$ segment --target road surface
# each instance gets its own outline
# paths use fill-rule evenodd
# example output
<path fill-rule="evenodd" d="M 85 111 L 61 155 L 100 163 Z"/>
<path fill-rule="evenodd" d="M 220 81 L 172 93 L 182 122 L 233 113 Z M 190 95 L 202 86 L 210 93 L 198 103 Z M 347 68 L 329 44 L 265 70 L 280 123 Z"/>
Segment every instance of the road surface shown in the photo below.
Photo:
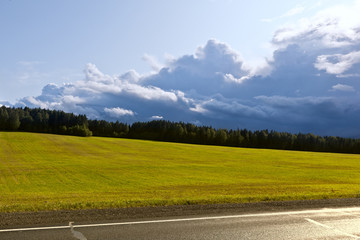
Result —
<path fill-rule="evenodd" d="M 215 214 L 208 216 L 173 217 L 128 221 L 123 221 L 107 223 L 85 224 L 77 225 L 75 221 L 73 232 L 68 225 L 28 228 L 0 229 L 0 240 L 6 240 L 25 239 L 29 240 L 50 239 L 94 239 L 101 240 L 124 239 L 155 239 L 159 240 L 164 239 L 170 239 L 174 240 L 181 239 L 207 240 L 216 239 L 222 240 L 229 239 L 264 239 L 268 240 L 291 239 L 360 239 L 360 207 L 353 207 L 343 208 L 333 208 L 301 210 L 270 212 L 263 212 L 233 215 L 229 214 L 223 215 L 219 214 Z M 83 235 L 77 238 L 73 234 Z"/>

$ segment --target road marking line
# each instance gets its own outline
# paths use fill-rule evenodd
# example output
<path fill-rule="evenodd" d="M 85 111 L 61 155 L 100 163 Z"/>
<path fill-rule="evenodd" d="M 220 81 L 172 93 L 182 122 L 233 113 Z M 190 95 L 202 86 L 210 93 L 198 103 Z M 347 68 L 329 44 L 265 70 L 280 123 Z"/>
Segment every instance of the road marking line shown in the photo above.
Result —
<path fill-rule="evenodd" d="M 316 221 L 309 218 L 305 218 L 306 221 L 307 219 L 307 221 L 316 225 L 318 225 L 324 227 L 325 228 L 332 229 L 334 228 L 329 226 Z"/>
<path fill-rule="evenodd" d="M 350 213 L 346 211 L 338 211 L 346 215 L 355 216 L 353 217 L 359 218 L 360 216 L 359 214 L 356 214 Z"/>
<path fill-rule="evenodd" d="M 293 215 L 306 214 L 329 213 L 338 213 L 339 210 L 350 211 L 360 211 L 360 207 L 356 207 L 352 208 L 332 209 L 305 210 L 301 211 L 290 211 L 286 212 L 266 213 L 252 214 L 234 215 L 220 216 L 206 217 L 188 218 L 174 219 L 153 220 L 143 221 L 123 222 L 115 223 L 92 224 L 82 225 L 74 225 L 74 228 L 91 227 L 111 226 L 124 225 L 146 224 L 159 223 L 179 222 L 190 221 L 212 220 L 219 219 L 227 219 L 240 218 L 257 217 L 278 216 Z M 8 229 L 4 229 L 0 230 L 1 232 L 30 231 L 39 230 L 62 229 L 66 229 L 70 226 L 54 226 L 52 227 L 44 227 L 30 228 Z"/>
<path fill-rule="evenodd" d="M 71 227 L 68 226 L 54 226 L 50 227 L 45 227 L 31 228 L 27 228 L 11 229 L 4 229 L 0 230 L 0 232 L 10 232 L 23 231 L 27 231 L 44 230 L 61 229 L 66 229 Z"/>
<path fill-rule="evenodd" d="M 309 222 L 322 227 L 325 228 L 330 229 L 341 234 L 342 235 L 348 236 L 356 239 L 360 239 L 360 237 L 356 235 L 355 235 L 345 232 L 333 227 L 327 225 L 316 221 L 309 218 L 305 218 L 305 220 L 307 220 Z"/>

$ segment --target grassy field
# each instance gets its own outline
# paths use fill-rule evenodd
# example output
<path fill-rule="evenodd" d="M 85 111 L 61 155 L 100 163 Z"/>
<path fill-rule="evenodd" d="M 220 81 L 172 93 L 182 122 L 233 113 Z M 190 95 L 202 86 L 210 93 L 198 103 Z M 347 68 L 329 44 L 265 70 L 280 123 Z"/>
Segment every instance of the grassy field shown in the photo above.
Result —
<path fill-rule="evenodd" d="M 360 155 L 303 152 L 206 146 L 121 139 L 92 137 L 86 138 L 45 134 L 0 132 L 0 212 L 9 211 L 24 211 L 97 208 L 164 205 L 267 201 L 276 200 L 313 199 L 360 196 Z"/>

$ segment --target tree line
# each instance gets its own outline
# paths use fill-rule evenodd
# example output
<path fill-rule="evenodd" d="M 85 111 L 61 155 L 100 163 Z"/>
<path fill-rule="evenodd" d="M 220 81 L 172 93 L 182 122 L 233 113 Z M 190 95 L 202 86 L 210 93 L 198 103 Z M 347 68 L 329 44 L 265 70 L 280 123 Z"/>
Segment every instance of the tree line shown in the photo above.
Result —
<path fill-rule="evenodd" d="M 88 120 L 86 115 L 77 115 L 56 110 L 47 110 L 38 108 L 34 109 L 26 108 L 8 108 L 4 106 L 0 108 L 0 130 L 11 131 L 19 131 L 49 133 L 83 136 L 91 136 L 116 137 L 138 139 L 173 142 L 237 147 L 261 148 L 308 151 L 350 153 L 360 153 L 360 139 L 346 138 L 330 136 L 320 136 L 309 133 L 305 134 L 301 133 L 295 134 L 290 133 L 265 130 L 261 130 L 253 131 L 245 129 L 228 130 L 226 129 L 217 129 L 207 126 L 199 126 L 189 123 L 177 122 L 173 122 L 162 120 L 158 120 L 147 122 L 136 122 L 130 125 L 125 123 L 118 122 L 110 122 L 103 120 Z"/>
<path fill-rule="evenodd" d="M 19 131 L 30 132 L 49 133 L 70 135 L 83 136 L 91 136 L 92 134 L 88 127 L 88 122 L 86 115 L 76 115 L 72 113 L 66 113 L 62 111 L 41 109 L 39 108 L 31 109 L 27 107 L 23 108 L 8 108 L 3 105 L 0 109 L 0 131 Z"/>

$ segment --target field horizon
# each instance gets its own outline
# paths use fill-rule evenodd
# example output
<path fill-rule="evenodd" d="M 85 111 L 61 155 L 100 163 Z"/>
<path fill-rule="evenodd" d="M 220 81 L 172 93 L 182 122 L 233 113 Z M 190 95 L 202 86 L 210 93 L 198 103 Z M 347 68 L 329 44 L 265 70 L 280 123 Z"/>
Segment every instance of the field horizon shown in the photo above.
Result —
<path fill-rule="evenodd" d="M 225 203 L 237 203 L 267 201 L 359 197 L 360 193 L 360 155 L 346 154 L 242 148 L 162 142 L 143 140 L 97 137 L 81 137 L 47 134 L 16 132 L 0 132 L 0 212 L 85 209 L 200 204 Z"/>

